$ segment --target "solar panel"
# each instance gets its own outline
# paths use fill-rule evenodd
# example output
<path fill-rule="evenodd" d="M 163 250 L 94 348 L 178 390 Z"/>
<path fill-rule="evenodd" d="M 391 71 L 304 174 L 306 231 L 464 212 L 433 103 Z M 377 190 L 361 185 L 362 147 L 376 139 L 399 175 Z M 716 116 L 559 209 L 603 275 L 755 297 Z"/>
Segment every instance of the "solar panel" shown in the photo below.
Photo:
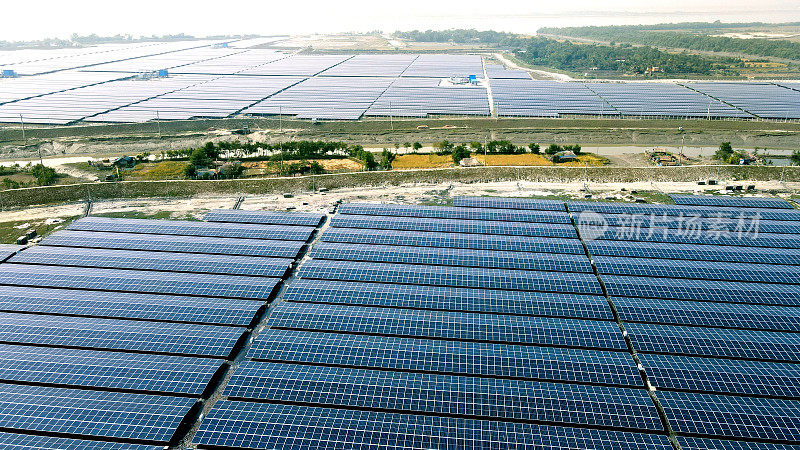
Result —
<path fill-rule="evenodd" d="M 646 228 L 638 229 L 634 227 L 598 227 L 594 225 L 583 225 L 578 222 L 578 228 L 582 236 L 591 236 L 598 239 L 674 243 L 685 243 L 724 246 L 744 246 L 788 248 L 800 248 L 800 237 L 793 234 L 764 233 L 750 232 L 735 232 L 712 230 L 701 230 L 694 232 L 679 229 L 659 228 Z"/>
<path fill-rule="evenodd" d="M 319 260 L 314 260 L 303 263 L 296 275 L 302 278 L 391 283 L 433 285 L 444 286 L 541 291 L 586 294 L 601 294 L 602 290 L 594 275 L 578 273 L 555 273 L 502 269 L 486 269 L 398 264 Z"/>
<path fill-rule="evenodd" d="M 286 258 L 270 258 L 243 256 L 194 254 L 77 248 L 46 246 L 34 246 L 12 257 L 8 262 L 17 263 L 64 266 L 89 267 L 178 272 L 274 277 L 283 278 L 289 270 L 293 260 Z"/>
<path fill-rule="evenodd" d="M 595 217 L 599 223 L 603 223 L 609 226 L 635 228 L 640 233 L 650 233 L 650 230 L 641 230 L 641 228 L 661 228 L 682 229 L 686 233 L 702 233 L 702 230 L 712 230 L 716 232 L 749 233 L 780 233 L 785 234 L 800 233 L 800 222 L 794 221 L 772 220 L 764 220 L 754 217 L 728 218 L 716 218 L 674 215 L 640 215 L 597 213 Z"/>
<path fill-rule="evenodd" d="M 15 254 L 15 253 L 24 247 L 10 244 L 0 244 L 0 262 L 4 261 L 9 257 Z"/>
<path fill-rule="evenodd" d="M 128 219 L 97 217 L 86 217 L 71 223 L 67 228 L 71 230 L 168 235 L 199 236 L 280 240 L 307 241 L 315 227 L 225 223 L 138 219 Z"/>
<path fill-rule="evenodd" d="M 249 300 L 241 300 L 197 297 L 111 292 L 99 292 L 75 290 L 28 287 L 4 286 L 0 291 L 0 311 L 48 314 L 64 314 L 80 316 L 183 322 L 247 326 L 264 306 L 262 303 Z"/>
<path fill-rule="evenodd" d="M 63 230 L 52 234 L 43 240 L 39 245 L 55 246 L 148 251 L 253 256 L 296 258 L 305 244 L 298 241 L 289 241 L 250 239 L 204 237 L 169 235 L 154 235 L 129 233 L 77 231 Z"/>
<path fill-rule="evenodd" d="M 197 400 L 189 398 L 67 389 L 59 388 L 0 384 L 0 427 L 6 430 L 15 430 L 44 433 L 58 433 L 76 436 L 89 436 L 103 438 L 124 439 L 154 443 L 168 443 L 173 437 L 178 426 Z"/>
<path fill-rule="evenodd" d="M 483 250 L 498 250 L 528 252 L 585 254 L 583 247 L 579 240 L 575 239 L 517 236 L 464 234 L 405 231 L 381 230 L 350 228 L 340 228 L 330 227 L 322 235 L 320 240 L 326 242 L 396 245 L 420 247 L 438 247 L 437 251 L 443 251 L 442 248 L 455 249 L 461 248 Z"/>
<path fill-rule="evenodd" d="M 705 302 L 698 302 L 682 300 L 615 298 L 613 302 L 622 320 L 628 322 L 637 322 L 720 327 L 755 329 L 779 331 L 800 331 L 800 311 L 793 307 Z"/>
<path fill-rule="evenodd" d="M 795 209 L 786 201 L 779 198 L 749 197 L 715 196 L 717 195 L 683 195 L 669 194 L 673 201 L 678 205 L 715 206 L 745 208 L 765 208 L 788 209 Z"/>
<path fill-rule="evenodd" d="M 213 210 L 206 214 L 203 219 L 210 222 L 224 222 L 258 224 L 289 225 L 307 226 L 316 227 L 321 223 L 325 216 L 323 214 L 290 212 L 255 211 L 243 210 L 233 210 L 221 209 L 219 210 Z"/>
<path fill-rule="evenodd" d="M 521 222 L 538 222 L 567 224 L 571 223 L 569 216 L 565 212 L 543 211 L 520 211 L 504 209 L 474 208 L 408 205 L 357 203 L 344 203 L 339 206 L 338 211 L 343 214 L 350 214 L 435 218 Z"/>
<path fill-rule="evenodd" d="M 657 394 L 660 399 L 668 419 L 677 434 L 686 434 L 768 440 L 772 441 L 797 442 L 800 438 L 800 402 L 787 400 L 676 392 L 661 392 Z"/>
<path fill-rule="evenodd" d="M 368 283 L 359 283 L 317 280 L 294 280 L 282 296 L 283 301 L 341 304 L 453 311 L 502 313 L 509 314 L 583 318 L 614 320 L 607 302 L 603 296 L 549 293 L 471 289 L 427 286 L 414 286 Z"/>
<path fill-rule="evenodd" d="M 276 278 L 262 278 L 222 275 L 156 272 L 129 270 L 29 265 L 25 264 L 6 264 L 0 265 L 0 284 L 10 285 L 132 292 L 200 296 L 242 298 L 257 300 L 268 300 L 280 281 Z"/>
<path fill-rule="evenodd" d="M 64 387 L 95 389 L 106 389 L 200 396 L 223 363 L 219 360 L 147 354 L 133 354 L 113 352 L 7 345 L 0 344 L 0 380 L 13 383 L 56 385 Z"/>
<path fill-rule="evenodd" d="M 453 197 L 453 206 L 468 207 L 495 208 L 522 210 L 564 211 L 566 211 L 565 202 L 558 200 L 535 199 L 525 198 L 484 197 Z"/>
<path fill-rule="evenodd" d="M 800 266 L 714 262 L 649 259 L 644 258 L 634 259 L 623 257 L 612 257 L 601 256 L 593 258 L 599 273 L 653 277 L 704 279 L 713 280 L 738 281 L 793 284 L 800 283 Z"/>
<path fill-rule="evenodd" d="M 719 219 L 733 219 L 759 217 L 760 220 L 771 220 L 794 221 L 800 220 L 800 211 L 775 209 L 749 208 L 743 211 L 741 208 L 723 207 L 650 204 L 630 204 L 615 202 L 567 202 L 568 210 L 574 213 L 589 211 L 600 213 L 637 215 L 677 216 Z"/>
<path fill-rule="evenodd" d="M 194 440 L 200 446 L 266 449 L 287 447 L 310 448 L 316 447 L 333 448 L 355 447 L 362 448 L 380 448 L 392 443 L 405 448 L 477 448 L 481 446 L 507 449 L 540 448 L 544 450 L 564 450 L 574 448 L 600 448 L 628 450 L 667 450 L 672 449 L 665 436 L 646 434 L 504 422 L 500 422 L 405 414 L 229 401 L 224 401 L 216 404 L 202 424 Z"/>
<path fill-rule="evenodd" d="M 782 450 L 798 450 L 798 446 L 759 442 L 736 441 L 702 438 L 695 438 L 678 436 L 677 439 L 682 449 L 689 450 Z"/>
<path fill-rule="evenodd" d="M 562 237 L 577 238 L 577 234 L 573 225 L 569 224 L 560 224 L 513 222 L 449 219 L 383 216 L 375 216 L 352 214 L 344 214 L 340 212 L 331 219 L 331 227 L 366 228 L 387 230 L 434 231 L 444 233 L 470 234 L 471 233 L 497 235 Z"/>
<path fill-rule="evenodd" d="M 284 303 L 271 312 L 267 325 L 274 328 L 373 334 L 413 337 L 423 337 L 491 342 L 517 343 L 616 350 L 626 350 L 627 348 L 617 325 L 612 322 L 569 319 L 434 311 L 400 310 L 343 305 Z"/>
<path fill-rule="evenodd" d="M 84 440 L 12 433 L 0 432 L 0 449 L 5 450 L 27 450 L 31 449 L 42 450 L 157 450 L 161 447 L 132 444 Z"/>
<path fill-rule="evenodd" d="M 590 254 L 597 255 L 622 256 L 636 258 L 660 258 L 682 260 L 724 261 L 731 262 L 800 265 L 800 249 L 771 249 L 765 252 L 764 248 L 708 245 L 682 244 L 596 240 L 594 241 L 585 241 Z"/>
<path fill-rule="evenodd" d="M 625 326 L 637 351 L 647 353 L 665 353 L 692 356 L 708 356 L 788 362 L 800 362 L 800 335 L 793 333 L 694 327 L 630 323 Z"/>
<path fill-rule="evenodd" d="M 237 342 L 244 332 L 244 328 L 203 325 L 86 318 L 61 317 L 24 314 L 0 313 L 0 342 L 34 345 L 133 351 L 195 356 L 226 357 L 230 354 Z"/>
<path fill-rule="evenodd" d="M 483 343 L 471 341 L 455 341 L 344 334 L 268 329 L 258 335 L 247 353 L 248 358 L 270 361 L 302 363 L 463 375 L 574 382 L 620 386 L 642 387 L 642 381 L 630 355 L 626 352 Z"/>
<path fill-rule="evenodd" d="M 689 357 L 670 355 L 658 355 L 640 354 L 639 358 L 648 376 L 649 382 L 661 390 L 674 390 L 729 394 L 736 394 L 800 399 L 800 368 L 797 364 L 754 361 L 723 360 L 712 358 Z"/>
<path fill-rule="evenodd" d="M 800 304 L 800 286 L 793 285 L 697 280 L 607 275 L 602 275 L 603 280 L 609 295 L 614 296 L 652 298 L 678 299 L 740 303 L 769 304 L 794 306 Z"/>
<path fill-rule="evenodd" d="M 517 252 L 486 250 L 410 247 L 400 247 L 389 245 L 374 245 L 331 243 L 322 242 L 315 245 L 309 256 L 315 259 L 342 260 L 371 262 L 417 264 L 510 269 L 592 273 L 592 267 L 585 255 Z"/>
<path fill-rule="evenodd" d="M 662 426 L 654 406 L 644 389 L 637 389 L 536 382 L 527 381 L 384 371 L 262 362 L 246 362 L 238 367 L 226 387 L 223 395 L 236 399 L 254 399 L 273 402 L 296 403 L 437 414 L 508 420 L 514 420 L 660 431 Z"/>

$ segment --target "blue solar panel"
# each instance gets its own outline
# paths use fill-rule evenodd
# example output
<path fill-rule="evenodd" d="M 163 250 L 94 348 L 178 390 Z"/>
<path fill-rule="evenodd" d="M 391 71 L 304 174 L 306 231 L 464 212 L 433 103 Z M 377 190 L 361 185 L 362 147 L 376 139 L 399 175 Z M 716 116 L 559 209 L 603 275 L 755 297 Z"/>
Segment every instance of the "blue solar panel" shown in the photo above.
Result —
<path fill-rule="evenodd" d="M 210 222 L 223 222 L 238 223 L 261 224 L 286 225 L 309 226 L 316 227 L 321 223 L 325 216 L 322 214 L 290 212 L 256 211 L 240 210 L 231 210 L 222 209 L 218 210 L 213 210 L 206 214 L 203 219 Z"/>
<path fill-rule="evenodd" d="M 132 444 L 63 438 L 12 433 L 0 432 L 0 449 L 5 450 L 28 450 L 32 449 L 41 450 L 157 450 L 161 447 Z"/>
<path fill-rule="evenodd" d="M 657 394 L 660 399 L 672 428 L 679 434 L 714 436 L 789 442 L 800 442 L 800 405 L 799 401 L 691 393 L 661 392 Z"/>
<path fill-rule="evenodd" d="M 343 244 L 341 243 L 317 243 L 309 256 L 315 259 L 392 263 L 419 264 L 509 269 L 592 273 L 592 267 L 585 255 L 496 251 L 492 250 L 456 249 L 440 248 L 408 247 L 384 245 Z"/>
<path fill-rule="evenodd" d="M 320 241 L 329 242 L 375 244 L 458 249 L 497 250 L 528 252 L 561 253 L 584 254 L 583 246 L 578 239 L 521 236 L 464 234 L 405 231 L 340 228 L 330 227 L 322 234 Z"/>
<path fill-rule="evenodd" d="M 741 304 L 654 299 L 614 298 L 613 302 L 621 320 L 628 322 L 638 322 L 719 327 L 756 329 L 780 331 L 800 331 L 800 309 L 792 307 L 746 304 Z"/>
<path fill-rule="evenodd" d="M 0 311 L 54 314 L 65 314 L 81 316 L 167 321 L 248 326 L 264 304 L 248 300 L 241 300 L 182 296 L 173 296 L 116 292 L 104 292 L 28 287 L 3 286 L 0 292 Z"/>
<path fill-rule="evenodd" d="M 730 232 L 722 230 L 700 230 L 693 232 L 679 229 L 659 228 L 613 227 L 598 227 L 594 224 L 586 225 L 578 223 L 578 228 L 583 238 L 666 243 L 681 243 L 723 246 L 772 247 L 783 248 L 800 248 L 800 237 L 793 234 L 764 233 L 750 232 Z"/>
<path fill-rule="evenodd" d="M 281 298 L 286 301 L 340 304 L 454 311 L 503 313 L 508 314 L 550 316 L 614 320 L 611 311 L 605 298 L 601 296 L 551 293 L 490 290 L 442 287 L 397 285 L 373 283 L 360 283 L 317 280 L 296 280 L 291 283 Z"/>
<path fill-rule="evenodd" d="M 270 314 L 268 325 L 276 328 L 373 334 L 414 337 L 425 337 L 492 342 L 518 343 L 617 350 L 627 350 L 626 345 L 616 324 L 610 322 L 569 319 L 432 311 L 405 310 L 339 305 L 316 305 L 293 303 L 283 303 Z"/>
<path fill-rule="evenodd" d="M 196 236 L 265 239 L 307 241 L 315 227 L 227 223 L 218 223 L 183 221 L 138 219 L 126 219 L 95 217 L 86 217 L 73 222 L 67 228 L 71 230 L 94 231 L 127 233 Z"/>
<path fill-rule="evenodd" d="M 304 363 L 464 375 L 575 382 L 621 386 L 642 387 L 642 380 L 628 352 L 619 352 L 472 342 L 341 334 L 284 330 L 268 330 L 259 334 L 246 356 L 250 358 L 271 361 Z"/>
<path fill-rule="evenodd" d="M 275 278 L 264 278 L 224 275 L 154 272 L 131 270 L 47 266 L 3 263 L 0 267 L 0 284 L 10 285 L 132 292 L 200 296 L 240 298 L 259 300 L 269 300 L 281 279 Z"/>
<path fill-rule="evenodd" d="M 444 286 L 541 291 L 590 294 L 601 294 L 602 290 L 594 275 L 579 273 L 555 273 L 500 269 L 486 269 L 398 264 L 340 261 L 312 260 L 303 264 L 296 275 L 302 278 L 393 283 L 435 285 Z"/>
<path fill-rule="evenodd" d="M 585 242 L 589 251 L 592 255 L 601 255 L 635 257 L 660 258 L 683 260 L 699 260 L 796 265 L 800 264 L 800 249 L 771 249 L 767 251 L 762 248 L 708 245 L 659 243 L 643 242 L 613 241 L 594 240 Z"/>
<path fill-rule="evenodd" d="M 5 260 L 23 248 L 22 246 L 13 245 L 9 244 L 0 244 L 0 262 Z"/>
<path fill-rule="evenodd" d="M 725 440 L 702 438 L 695 438 L 678 436 L 677 441 L 683 450 L 800 450 L 800 445 L 792 445 L 768 443 Z"/>
<path fill-rule="evenodd" d="M 800 233 L 800 221 L 761 220 L 754 217 L 743 217 L 739 219 L 711 218 L 703 218 L 691 216 L 652 215 L 609 214 L 605 213 L 594 216 L 600 223 L 604 223 L 609 226 L 640 228 L 662 228 L 681 229 L 688 233 L 697 233 L 701 230 L 710 230 L 735 232 L 782 233 L 787 234 Z M 648 230 L 640 230 L 644 232 L 651 232 Z"/>
<path fill-rule="evenodd" d="M 639 354 L 640 361 L 644 367 L 651 384 L 661 390 L 674 390 L 776 397 L 800 399 L 800 366 L 796 364 L 753 361 L 724 360 L 713 358 L 689 357 L 670 355 L 659 355 Z"/>
<path fill-rule="evenodd" d="M 237 399 L 253 399 L 285 403 L 289 402 L 306 404 L 427 413 L 507 420 L 516 420 L 656 431 L 662 431 L 661 422 L 646 391 L 641 389 L 589 386 L 513 380 L 384 371 L 260 362 L 246 362 L 238 367 L 226 387 L 223 395 Z"/>
<path fill-rule="evenodd" d="M 565 224 L 571 223 L 569 215 L 564 212 L 546 211 L 520 211 L 504 209 L 475 208 L 405 205 L 357 203 L 344 203 L 338 208 L 338 212 L 345 214 L 353 214 L 387 216 L 418 217 L 453 219 L 461 219 L 491 221 L 532 222 L 558 223 Z"/>
<path fill-rule="evenodd" d="M 794 333 L 740 330 L 663 325 L 628 323 L 626 328 L 636 350 L 645 353 L 664 353 L 684 355 L 724 357 L 759 360 L 795 362 L 800 361 L 800 334 Z"/>
<path fill-rule="evenodd" d="M 607 275 L 603 275 L 602 279 L 610 296 L 677 299 L 740 303 L 787 305 L 793 306 L 800 305 L 800 286 L 757 283 L 676 279 Z"/>
<path fill-rule="evenodd" d="M 103 319 L 48 316 L 24 314 L 0 313 L 0 342 L 33 345 L 121 350 L 197 356 L 228 357 L 245 330 L 244 328 L 219 326 Z"/>
<path fill-rule="evenodd" d="M 242 256 L 132 251 L 43 246 L 34 246 L 12 257 L 8 262 L 17 263 L 85 267 L 128 269 L 236 275 L 243 275 L 273 277 L 285 277 L 293 260 L 286 258 L 270 258 Z"/>
<path fill-rule="evenodd" d="M 772 283 L 795 284 L 800 283 L 800 266 L 716 262 L 668 260 L 642 258 L 634 259 L 623 257 L 616 257 L 598 256 L 593 259 L 599 273 L 604 274 L 630 275 L 652 277 L 681 278 Z"/>
<path fill-rule="evenodd" d="M 577 234 L 573 225 L 567 224 L 533 223 L 450 219 L 385 216 L 375 216 L 351 214 L 344 214 L 340 212 L 330 220 L 333 227 L 418 231 L 432 231 L 444 233 L 505 235 L 524 236 L 563 237 L 577 238 Z"/>
<path fill-rule="evenodd" d="M 56 433 L 79 436 L 120 439 L 166 444 L 172 439 L 178 426 L 195 403 L 196 399 L 151 395 L 79 390 L 36 386 L 24 386 L 0 384 L 0 427 L 6 430 L 17 430 L 25 432 Z"/>
<path fill-rule="evenodd" d="M 678 205 L 715 206 L 745 208 L 763 208 L 794 209 L 787 201 L 777 198 L 720 196 L 710 195 L 683 195 L 669 194 L 673 201 Z"/>
<path fill-rule="evenodd" d="M 496 208 L 526 210 L 562 211 L 566 211 L 565 202 L 558 200 L 537 199 L 525 198 L 484 197 L 453 197 L 453 206 L 468 207 Z"/>
<path fill-rule="evenodd" d="M 106 249 L 135 250 L 143 250 L 157 252 L 175 252 L 228 255 L 236 255 L 296 258 L 305 244 L 298 241 L 288 241 L 187 236 L 167 235 L 155 235 L 128 233 L 77 231 L 66 230 L 54 233 L 43 240 L 40 245 L 71 247 L 80 247 Z"/>
<path fill-rule="evenodd" d="M 653 215 L 682 216 L 688 219 L 693 217 L 747 219 L 757 216 L 762 220 L 800 221 L 800 211 L 791 210 L 749 208 L 744 211 L 740 208 L 733 208 L 702 206 L 691 206 L 648 204 L 630 204 L 614 202 L 567 202 L 568 210 L 574 213 L 586 211 L 602 213 L 641 215 L 648 216 Z"/>
<path fill-rule="evenodd" d="M 490 448 L 514 450 L 530 449 L 557 450 L 584 448 L 627 450 L 672 450 L 665 436 L 648 434 L 537 425 L 391 413 L 228 401 L 223 401 L 216 404 L 202 424 L 193 442 L 202 446 L 260 449 L 287 448 L 405 448 L 423 449 L 438 448 L 467 449 Z"/>
<path fill-rule="evenodd" d="M 222 363 L 220 360 L 147 354 L 136 354 L 74 349 L 48 348 L 0 344 L 0 381 L 16 383 L 53 385 L 91 389 L 95 388 L 197 396 L 201 395 Z"/>

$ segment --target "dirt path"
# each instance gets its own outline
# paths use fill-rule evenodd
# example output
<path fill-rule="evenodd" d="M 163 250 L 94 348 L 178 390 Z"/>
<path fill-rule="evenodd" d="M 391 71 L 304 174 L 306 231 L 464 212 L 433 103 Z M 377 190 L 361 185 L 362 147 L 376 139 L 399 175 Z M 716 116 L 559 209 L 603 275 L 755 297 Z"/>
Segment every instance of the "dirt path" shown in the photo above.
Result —
<path fill-rule="evenodd" d="M 500 61 L 508 67 L 512 69 L 521 70 L 534 74 L 545 77 L 545 79 L 552 79 L 558 81 L 574 81 L 576 80 L 568 75 L 535 69 L 526 68 L 518 65 L 504 56 L 500 53 L 495 53 L 494 56 Z"/>

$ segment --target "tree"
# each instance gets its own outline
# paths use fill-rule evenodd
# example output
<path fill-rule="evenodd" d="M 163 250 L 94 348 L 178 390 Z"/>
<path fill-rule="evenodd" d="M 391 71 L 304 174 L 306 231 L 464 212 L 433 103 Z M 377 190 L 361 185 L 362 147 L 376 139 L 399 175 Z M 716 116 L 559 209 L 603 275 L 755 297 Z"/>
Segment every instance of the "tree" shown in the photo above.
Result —
<path fill-rule="evenodd" d="M 207 154 L 204 148 L 200 148 L 193 150 L 189 158 L 190 164 L 196 167 L 208 167 L 212 162 L 211 158 Z"/>
<path fill-rule="evenodd" d="M 791 160 L 793 165 L 800 165 L 800 150 L 795 150 L 792 154 L 790 158 Z"/>
<path fill-rule="evenodd" d="M 40 163 L 35 165 L 31 169 L 31 173 L 37 180 L 37 184 L 41 186 L 45 186 L 53 184 L 57 178 L 57 173 L 53 168 L 44 166 L 44 165 Z"/>
<path fill-rule="evenodd" d="M 422 144 L 421 144 L 418 142 L 414 142 L 412 146 L 413 146 L 413 150 L 416 151 L 420 150 L 422 148 Z"/>
<path fill-rule="evenodd" d="M 437 149 L 437 155 L 446 155 L 451 154 L 455 146 L 447 140 L 443 140 L 433 144 L 434 148 Z"/>
<path fill-rule="evenodd" d="M 483 147 L 482 143 L 475 141 L 469 143 L 471 149 L 476 152 L 480 152 L 483 151 Z"/>
<path fill-rule="evenodd" d="M 186 165 L 184 169 L 184 173 L 185 177 L 191 179 L 195 177 L 196 173 L 196 169 L 194 165 L 190 163 Z"/>
<path fill-rule="evenodd" d="M 725 162 L 729 162 L 730 159 L 734 152 L 732 146 L 730 142 L 722 142 L 719 147 L 719 148 L 715 153 L 713 158 Z"/>
<path fill-rule="evenodd" d="M 573 145 L 565 145 L 563 148 L 564 150 L 571 151 L 576 155 L 580 154 L 581 152 L 581 147 L 578 143 Z"/>
<path fill-rule="evenodd" d="M 381 154 L 381 159 L 380 166 L 386 170 L 391 170 L 392 164 L 396 157 L 396 154 L 391 152 L 384 148 Z"/>
<path fill-rule="evenodd" d="M 465 145 L 461 144 L 454 148 L 452 153 L 452 157 L 454 164 L 459 164 L 462 159 L 471 157 L 471 153 Z"/>
<path fill-rule="evenodd" d="M 540 148 L 539 144 L 535 143 L 530 143 L 528 146 L 528 147 L 533 154 L 539 154 L 540 152 Z"/>
<path fill-rule="evenodd" d="M 546 150 L 545 153 L 548 155 L 553 155 L 564 150 L 563 149 L 562 147 L 556 144 L 550 144 Z"/>
<path fill-rule="evenodd" d="M 412 147 L 412 144 L 410 142 L 406 141 L 405 143 L 404 141 L 403 148 L 407 149 Z"/>

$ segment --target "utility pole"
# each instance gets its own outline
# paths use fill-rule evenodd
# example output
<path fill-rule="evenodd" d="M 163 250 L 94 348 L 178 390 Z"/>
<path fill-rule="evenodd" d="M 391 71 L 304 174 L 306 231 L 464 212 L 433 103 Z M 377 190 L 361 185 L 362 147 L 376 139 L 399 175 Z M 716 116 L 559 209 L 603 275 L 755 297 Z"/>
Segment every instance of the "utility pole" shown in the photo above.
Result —
<path fill-rule="evenodd" d="M 25 133 L 25 127 L 23 118 L 22 114 L 19 114 L 22 130 L 22 135 L 24 143 L 24 145 L 27 145 L 27 141 Z"/>
<path fill-rule="evenodd" d="M 392 103 L 390 100 L 389 104 L 390 116 L 390 120 L 391 130 L 394 131 L 393 122 L 393 114 Z"/>
<path fill-rule="evenodd" d="M 684 156 L 685 135 L 685 133 L 683 127 L 679 127 L 679 131 L 681 132 L 682 137 L 682 141 L 680 154 L 681 160 L 681 164 L 683 164 Z"/>
<path fill-rule="evenodd" d="M 486 135 L 484 138 L 484 153 L 485 151 L 484 160 L 484 165 L 487 166 L 488 166 L 488 145 Z"/>
<path fill-rule="evenodd" d="M 156 122 L 157 124 L 158 134 L 159 140 L 162 136 L 160 125 L 160 121 L 159 112 L 160 111 L 156 110 Z"/>
<path fill-rule="evenodd" d="M 282 149 L 282 106 L 279 106 L 279 151 L 281 155 L 281 169 L 280 167 L 281 174 L 279 175 L 283 175 L 284 165 L 284 155 Z"/>

